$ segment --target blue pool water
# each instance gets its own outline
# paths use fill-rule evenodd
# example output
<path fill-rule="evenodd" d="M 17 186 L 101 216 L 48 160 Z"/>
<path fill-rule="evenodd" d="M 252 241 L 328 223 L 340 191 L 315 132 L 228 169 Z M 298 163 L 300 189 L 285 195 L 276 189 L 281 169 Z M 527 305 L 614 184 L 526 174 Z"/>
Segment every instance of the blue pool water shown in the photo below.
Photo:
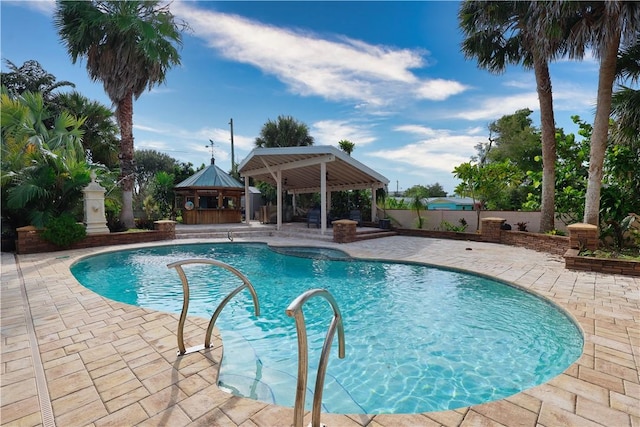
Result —
<path fill-rule="evenodd" d="M 326 288 L 335 298 L 343 314 L 346 343 L 346 359 L 337 358 L 337 342 L 332 346 L 323 395 L 323 411 L 335 413 L 411 413 L 452 409 L 503 398 L 547 381 L 565 370 L 581 355 L 583 344 L 582 334 L 575 324 L 558 308 L 529 293 L 484 277 L 420 265 L 352 259 L 341 251 L 313 248 L 271 248 L 261 243 L 221 243 L 168 246 L 122 251 L 88 257 L 74 264 L 70 270 L 81 284 L 105 297 L 125 303 L 178 314 L 182 307 L 182 286 L 176 270 L 167 268 L 167 264 L 189 258 L 214 258 L 234 266 L 249 278 L 257 291 L 262 315 L 255 318 L 252 300 L 247 290 L 237 295 L 223 311 L 217 323 L 224 342 L 224 356 L 220 376 L 220 386 L 230 392 L 271 403 L 293 407 L 297 370 L 297 339 L 294 320 L 284 313 L 292 299 L 310 288 Z M 190 316 L 210 317 L 220 301 L 242 282 L 226 270 L 205 265 L 188 265 L 184 267 L 191 286 Z M 303 307 L 308 330 L 310 368 L 307 401 L 309 408 L 320 351 L 332 314 L 329 303 L 317 297 Z M 204 337 L 199 342 L 187 342 L 187 346 L 202 344 Z"/>

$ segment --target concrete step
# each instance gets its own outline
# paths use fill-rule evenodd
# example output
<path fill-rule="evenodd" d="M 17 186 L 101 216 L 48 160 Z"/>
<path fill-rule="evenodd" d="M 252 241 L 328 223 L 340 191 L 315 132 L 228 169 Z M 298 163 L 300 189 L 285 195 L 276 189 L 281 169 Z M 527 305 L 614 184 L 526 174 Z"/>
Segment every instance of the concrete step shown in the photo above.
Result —
<path fill-rule="evenodd" d="M 333 241 L 333 232 L 331 228 L 327 229 L 327 234 L 321 234 L 320 230 L 314 227 L 307 228 L 303 225 L 297 226 L 285 226 L 282 230 L 278 231 L 273 227 L 240 226 L 236 225 L 226 227 L 219 225 L 209 227 L 205 226 L 187 227 L 180 227 L 176 229 L 176 239 L 230 239 L 242 237 L 248 237 L 246 238 L 267 236 L 290 237 L 305 240 L 310 240 L 330 242 Z M 391 236 L 396 235 L 396 232 L 377 228 L 362 227 L 357 229 L 356 241 Z"/>
<path fill-rule="evenodd" d="M 294 231 L 280 231 L 275 235 L 282 237 L 291 237 L 306 240 L 332 241 L 334 240 L 332 234 L 328 235 L 324 235 L 317 233 L 309 233 Z"/>
<path fill-rule="evenodd" d="M 354 241 L 359 241 L 373 239 L 394 236 L 398 234 L 394 231 L 378 231 L 376 232 L 357 233 Z"/>
<path fill-rule="evenodd" d="M 201 230 L 196 231 L 176 231 L 176 239 L 205 239 L 222 238 L 226 239 L 240 237 L 270 236 L 274 235 L 274 230 L 256 230 L 252 231 L 248 230 L 217 230 L 213 231 Z"/>

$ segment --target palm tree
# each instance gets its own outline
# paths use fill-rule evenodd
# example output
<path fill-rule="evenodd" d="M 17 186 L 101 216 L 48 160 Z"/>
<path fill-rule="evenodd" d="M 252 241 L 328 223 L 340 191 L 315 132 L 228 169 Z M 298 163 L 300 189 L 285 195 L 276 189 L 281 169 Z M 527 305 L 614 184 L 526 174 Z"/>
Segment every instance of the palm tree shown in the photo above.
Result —
<path fill-rule="evenodd" d="M 422 199 L 419 194 L 416 193 L 413 198 L 410 205 L 411 208 L 415 209 L 417 217 L 417 225 L 418 229 L 422 229 L 424 221 L 424 218 L 423 218 L 420 213 L 420 209 L 425 210 L 426 207 Z"/>
<path fill-rule="evenodd" d="M 85 117 L 86 119 L 83 125 L 84 134 L 82 144 L 91 155 L 92 162 L 103 164 L 110 168 L 118 164 L 117 150 L 118 141 L 117 136 L 118 129 L 114 119 L 114 114 L 109 108 L 96 101 L 92 101 L 75 91 L 60 93 L 54 92 L 60 88 L 66 86 L 76 87 L 73 83 L 66 81 L 56 81 L 56 77 L 42 68 L 39 62 L 34 60 L 29 60 L 19 67 L 9 60 L 4 61 L 11 72 L 0 73 L 0 77 L 10 96 L 16 97 L 25 92 L 41 93 L 44 103 L 51 112 L 53 118 L 65 109 L 77 117 Z M 44 124 L 50 126 L 54 125 L 51 118 Z"/>
<path fill-rule="evenodd" d="M 635 146 L 640 153 L 640 90 L 622 85 L 613 93 L 612 102 L 612 115 L 616 122 L 616 126 L 613 130 L 612 138 L 614 143 Z M 638 83 L 640 80 L 640 37 L 635 42 L 619 52 L 617 63 L 617 75 L 620 80 L 628 80 L 632 83 Z"/>
<path fill-rule="evenodd" d="M 604 161 L 609 135 L 609 120 L 611 112 L 613 85 L 616 77 L 618 53 L 620 46 L 635 41 L 640 30 L 640 2 L 612 0 L 595 2 L 570 2 L 550 3 L 554 16 L 566 24 L 568 54 L 570 58 L 583 58 L 587 48 L 591 48 L 593 53 L 600 61 L 597 103 L 590 149 L 589 174 L 585 200 L 584 222 L 598 226 Z"/>
<path fill-rule="evenodd" d="M 640 198 L 627 196 L 640 194 L 640 172 L 638 168 L 640 161 L 640 90 L 625 86 L 621 83 L 637 83 L 640 79 L 640 37 L 619 52 L 617 63 L 617 73 L 618 81 L 621 85 L 617 87 L 612 97 L 612 109 L 611 114 L 614 120 L 611 130 L 610 145 L 605 156 L 604 169 L 604 182 L 608 184 L 601 191 L 601 213 L 602 219 L 609 225 L 604 229 L 621 231 L 621 225 L 630 212 L 640 212 Z M 621 238 L 615 241 L 621 242 Z"/>
<path fill-rule="evenodd" d="M 338 142 L 338 144 L 340 149 L 345 152 L 350 156 L 353 151 L 354 151 L 355 147 L 355 143 L 352 142 L 348 140 L 342 140 Z"/>
<path fill-rule="evenodd" d="M 462 50 L 466 58 L 476 58 L 479 66 L 493 73 L 503 73 L 508 65 L 521 63 L 527 69 L 533 68 L 535 75 L 540 108 L 543 172 L 540 230 L 544 232 L 554 229 L 555 197 L 555 168 L 556 154 L 555 127 L 551 81 L 548 66 L 548 58 L 552 58 L 559 50 L 559 43 L 554 43 L 550 36 L 548 45 L 538 43 L 538 33 L 534 16 L 545 16 L 546 2 L 492 1 L 468 1 L 462 3 L 458 14 L 460 26 L 465 36 L 462 45 Z"/>
<path fill-rule="evenodd" d="M 307 146 L 313 145 L 314 141 L 313 137 L 309 135 L 309 131 L 307 125 L 298 121 L 290 116 L 285 116 L 279 115 L 276 121 L 268 120 L 261 129 L 260 136 L 256 138 L 255 143 L 256 147 L 263 148 L 284 147 Z"/>
<path fill-rule="evenodd" d="M 76 87 L 72 82 L 64 81 L 56 81 L 56 77 L 52 74 L 44 70 L 39 62 L 34 60 L 25 61 L 22 66 L 19 67 L 9 60 L 5 59 L 5 63 L 11 72 L 5 73 L 0 73 L 0 78 L 3 85 L 7 87 L 8 91 L 12 96 L 16 96 L 28 91 L 34 93 L 41 93 L 46 104 L 47 103 L 53 101 L 58 95 L 53 92 L 57 89 L 65 86 Z"/>
<path fill-rule="evenodd" d="M 110 169 L 117 166 L 118 160 L 118 137 L 117 139 L 118 128 L 114 118 L 114 114 L 111 109 L 97 101 L 92 101 L 80 93 L 73 91 L 73 92 L 60 94 L 57 98 L 55 107 L 61 110 L 66 110 L 78 117 L 82 117 L 86 118 L 82 127 L 84 134 L 82 141 L 83 146 L 89 159 L 93 163 L 102 164 Z"/>
<path fill-rule="evenodd" d="M 81 57 L 86 58 L 88 72 L 93 81 L 102 80 L 105 91 L 116 107 L 116 117 L 120 130 L 120 180 L 122 184 L 123 205 L 120 220 L 128 227 L 134 227 L 133 208 L 132 204 L 134 175 L 133 99 L 137 99 L 144 91 L 164 82 L 168 71 L 172 66 L 180 64 L 180 57 L 176 47 L 182 44 L 180 29 L 167 5 L 161 6 L 158 1 L 106 1 L 95 0 L 91 1 L 59 1 L 55 14 L 55 26 L 74 64 Z"/>

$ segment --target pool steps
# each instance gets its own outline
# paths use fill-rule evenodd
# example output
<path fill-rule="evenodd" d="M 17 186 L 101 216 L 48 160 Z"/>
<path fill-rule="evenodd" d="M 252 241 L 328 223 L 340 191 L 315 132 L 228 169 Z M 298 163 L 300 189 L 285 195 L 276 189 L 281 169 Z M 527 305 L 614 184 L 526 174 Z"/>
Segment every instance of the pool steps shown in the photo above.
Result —
<path fill-rule="evenodd" d="M 224 354 L 219 377 L 219 384 L 222 389 L 233 394 L 269 403 L 293 407 L 296 399 L 287 392 L 296 387 L 296 375 L 279 369 L 273 369 L 264 365 L 256 355 L 252 343 L 237 332 L 229 330 L 221 331 L 224 347 Z M 358 404 L 340 381 L 333 375 L 327 374 L 325 381 L 325 388 L 323 395 L 331 394 L 334 398 L 327 398 L 322 404 L 323 413 L 367 413 L 364 409 Z M 310 405 L 313 399 L 313 390 L 307 386 L 307 393 L 305 401 L 310 403 L 304 407 L 308 410 L 312 409 Z M 225 374 L 225 370 L 238 372 L 237 367 L 241 367 L 246 375 L 232 374 Z M 327 406 L 326 401 L 339 402 L 331 406 Z M 278 384 L 275 389 L 267 384 Z M 313 382 L 315 376 L 310 378 Z M 287 393 L 283 393 L 286 389 Z"/>
<path fill-rule="evenodd" d="M 257 294 L 253 286 L 247 277 L 238 270 L 230 265 L 220 261 L 209 259 L 186 259 L 167 264 L 168 269 L 175 268 L 181 280 L 183 287 L 183 305 L 178 324 L 177 338 L 178 344 L 177 356 L 181 356 L 211 348 L 211 337 L 215 323 L 222 310 L 232 298 L 244 289 L 249 291 L 253 299 L 255 312 L 255 316 L 260 316 L 260 309 Z M 321 427 L 322 397 L 328 360 L 335 332 L 338 331 L 338 358 L 345 358 L 345 337 L 341 312 L 333 296 L 325 289 L 312 289 L 303 293 L 293 300 L 284 312 L 295 320 L 298 340 L 298 369 L 293 423 L 294 427 L 303 427 L 306 396 L 309 392 L 307 385 L 309 364 L 308 359 L 308 351 L 307 334 L 304 314 L 302 310 L 303 305 L 310 299 L 316 297 L 322 297 L 329 303 L 334 313 L 326 335 L 320 356 L 315 382 L 311 415 L 311 427 Z M 216 309 L 210 320 L 205 336 L 204 344 L 188 348 L 184 344 L 184 326 L 188 311 L 190 292 L 188 279 L 182 267 L 191 264 L 204 264 L 211 265 L 228 270 L 242 280 L 243 284 L 237 287 L 225 297 Z M 262 386 L 274 399 L 273 390 L 266 384 L 256 378 L 245 377 L 250 381 L 251 395 L 256 393 L 258 386 Z M 253 360 L 256 365 L 258 377 L 262 377 L 264 367 L 253 351 L 254 356 Z M 227 232 L 228 239 L 233 240 L 231 232 Z"/>
<path fill-rule="evenodd" d="M 322 297 L 329 303 L 334 313 L 322 349 L 315 383 L 314 394 L 311 416 L 311 427 L 321 427 L 320 417 L 321 413 L 322 395 L 328 359 L 334 335 L 337 329 L 338 335 L 338 357 L 342 359 L 345 355 L 345 340 L 342 316 L 334 297 L 325 289 L 312 289 L 303 293 L 293 300 L 285 311 L 288 316 L 295 319 L 298 338 L 298 378 L 296 390 L 296 398 L 294 408 L 294 427 L 303 427 L 304 409 L 308 371 L 308 349 L 306 328 L 304 314 L 302 310 L 303 305 L 310 299 L 314 297 Z"/>
<path fill-rule="evenodd" d="M 220 225 L 213 225 L 209 226 L 201 225 L 190 226 L 186 225 L 181 225 L 176 227 L 176 239 L 221 239 L 232 240 L 237 238 L 256 237 L 270 237 L 275 236 L 317 240 L 324 241 L 333 241 L 333 235 L 331 227 L 323 235 L 318 229 L 308 229 L 303 227 L 299 227 L 295 224 L 285 224 L 282 230 L 277 231 L 274 225 L 263 225 L 259 226 L 251 225 L 234 224 L 227 227 Z M 384 230 L 372 227 L 359 227 L 356 232 L 355 241 L 386 237 L 397 235 L 396 231 Z"/>
<path fill-rule="evenodd" d="M 178 354 L 179 356 L 210 348 L 211 346 L 211 337 L 215 323 L 221 311 L 233 297 L 245 288 L 249 290 L 253 299 L 255 312 L 256 317 L 260 315 L 260 309 L 256 291 L 247 277 L 235 268 L 226 263 L 210 259 L 187 259 L 168 264 L 167 267 L 176 269 L 183 285 L 183 305 L 178 325 L 177 337 L 178 345 Z M 196 346 L 186 349 L 184 343 L 184 326 L 187 315 L 189 303 L 189 283 L 182 266 L 190 264 L 206 264 L 216 266 L 227 270 L 231 272 L 241 279 L 243 283 L 228 294 L 218 306 L 212 316 L 205 334 L 204 344 L 200 346 Z"/>

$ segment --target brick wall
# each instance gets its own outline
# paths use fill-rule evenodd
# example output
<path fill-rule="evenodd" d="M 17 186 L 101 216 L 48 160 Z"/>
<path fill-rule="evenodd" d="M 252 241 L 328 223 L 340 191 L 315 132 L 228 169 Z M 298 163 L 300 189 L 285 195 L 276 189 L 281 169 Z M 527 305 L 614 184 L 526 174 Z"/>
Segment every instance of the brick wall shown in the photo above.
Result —
<path fill-rule="evenodd" d="M 612 259 L 578 256 L 579 250 L 574 248 L 566 251 L 564 255 L 565 261 L 565 268 L 575 270 L 597 272 L 612 274 L 619 274 L 633 276 L 640 276 L 640 261 Z"/>
<path fill-rule="evenodd" d="M 82 240 L 73 244 L 67 248 L 62 248 L 42 239 L 41 234 L 42 230 L 38 230 L 32 226 L 24 227 L 17 229 L 18 238 L 16 242 L 16 252 L 19 254 L 26 254 L 58 251 L 68 249 L 80 249 L 101 246 L 141 243 L 175 239 L 175 221 L 159 221 L 155 223 L 156 230 L 130 232 L 95 234 L 88 235 Z"/>
<path fill-rule="evenodd" d="M 569 247 L 569 237 L 563 236 L 558 236 L 524 232 L 514 231 L 506 231 L 502 230 L 501 234 L 500 243 L 509 245 L 516 246 L 557 255 L 564 255 Z"/>
<path fill-rule="evenodd" d="M 502 230 L 500 227 L 506 220 L 499 218 L 486 218 L 481 221 L 482 226 L 479 233 L 428 230 L 410 229 L 396 229 L 397 233 L 401 235 L 458 240 L 478 241 L 510 245 L 558 255 L 563 255 L 569 248 L 569 237 L 563 236 L 557 236 L 534 233 Z"/>

